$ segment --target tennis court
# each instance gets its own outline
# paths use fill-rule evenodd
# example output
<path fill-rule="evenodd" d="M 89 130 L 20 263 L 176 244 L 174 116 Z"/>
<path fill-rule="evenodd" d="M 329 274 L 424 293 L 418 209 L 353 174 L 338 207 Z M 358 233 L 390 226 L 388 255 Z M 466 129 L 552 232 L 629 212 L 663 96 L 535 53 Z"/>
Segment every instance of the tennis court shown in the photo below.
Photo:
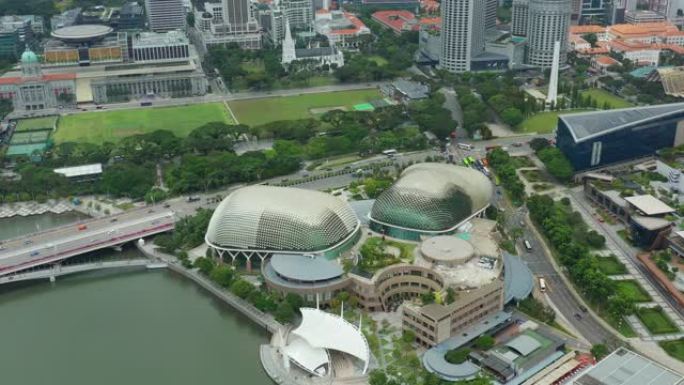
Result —
<path fill-rule="evenodd" d="M 10 144 L 29 144 L 42 143 L 46 141 L 49 137 L 50 131 L 46 130 L 41 131 L 17 132 L 11 138 Z"/>
<path fill-rule="evenodd" d="M 55 128 L 58 117 L 56 116 L 51 116 L 49 117 L 35 118 L 18 120 L 17 125 L 15 131 L 19 132 L 48 129 L 51 130 Z"/>
<path fill-rule="evenodd" d="M 33 152 L 37 150 L 41 152 L 45 150 L 47 143 L 42 143 L 31 144 L 9 145 L 6 155 L 9 156 L 20 156 L 18 155 L 30 156 Z"/>

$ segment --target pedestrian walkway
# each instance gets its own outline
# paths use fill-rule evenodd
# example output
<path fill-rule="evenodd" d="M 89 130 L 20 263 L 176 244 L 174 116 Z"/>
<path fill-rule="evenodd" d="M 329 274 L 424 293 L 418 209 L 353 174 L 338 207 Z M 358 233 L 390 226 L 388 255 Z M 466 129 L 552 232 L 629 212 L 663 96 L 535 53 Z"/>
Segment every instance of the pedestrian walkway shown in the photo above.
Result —
<path fill-rule="evenodd" d="M 633 330 L 642 338 L 650 337 L 649 333 L 642 323 L 641 323 L 636 315 L 630 315 L 625 317 L 627 321 L 630 325 Z"/>
<path fill-rule="evenodd" d="M 627 280 L 634 280 L 635 277 L 633 275 L 629 274 L 626 274 L 622 275 L 612 275 L 608 276 L 610 279 L 618 281 Z"/>

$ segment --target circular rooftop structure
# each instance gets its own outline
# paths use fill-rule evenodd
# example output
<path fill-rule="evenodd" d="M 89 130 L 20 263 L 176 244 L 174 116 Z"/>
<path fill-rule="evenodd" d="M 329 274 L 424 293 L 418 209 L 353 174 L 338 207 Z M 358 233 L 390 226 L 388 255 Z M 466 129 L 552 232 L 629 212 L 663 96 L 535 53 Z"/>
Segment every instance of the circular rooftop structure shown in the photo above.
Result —
<path fill-rule="evenodd" d="M 313 283 L 329 281 L 341 277 L 344 273 L 342 267 L 335 263 L 324 258 L 304 255 L 291 255 L 275 254 L 270 261 L 271 267 L 278 276 L 289 281 L 313 284 Z"/>
<path fill-rule="evenodd" d="M 420 250 L 422 257 L 428 261 L 443 265 L 452 266 L 463 264 L 475 256 L 475 251 L 472 245 L 467 241 L 455 236 L 446 235 L 433 237 L 426 240 L 421 243 Z"/>
<path fill-rule="evenodd" d="M 113 28 L 105 25 L 91 24 L 87 24 L 85 25 L 74 25 L 61 28 L 54 30 L 51 34 L 53 37 L 66 42 L 78 43 L 98 40 L 113 32 Z"/>
<path fill-rule="evenodd" d="M 249 251 L 272 253 L 312 253 L 328 255 L 341 249 L 343 245 L 351 245 L 360 226 L 359 220 L 346 202 L 334 196 L 321 192 L 294 188 L 256 185 L 239 189 L 230 194 L 219 204 L 210 221 L 205 238 L 206 242 L 213 248 L 232 252 Z"/>
<path fill-rule="evenodd" d="M 407 239 L 420 239 L 416 234 L 433 235 L 452 232 L 467 219 L 485 209 L 490 203 L 493 192 L 492 182 L 479 171 L 470 168 L 438 163 L 422 163 L 406 168 L 395 183 L 378 197 L 372 208 L 370 216 L 372 229 Z"/>

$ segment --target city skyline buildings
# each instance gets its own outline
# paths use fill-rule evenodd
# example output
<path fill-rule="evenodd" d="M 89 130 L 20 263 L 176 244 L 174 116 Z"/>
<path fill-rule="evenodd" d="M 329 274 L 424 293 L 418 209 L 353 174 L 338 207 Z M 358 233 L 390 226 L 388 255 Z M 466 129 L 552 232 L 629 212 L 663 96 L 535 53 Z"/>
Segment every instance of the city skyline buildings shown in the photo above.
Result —
<path fill-rule="evenodd" d="M 444 0 L 441 5 L 441 53 L 439 63 L 439 67 L 446 70 L 459 73 L 471 70 L 471 59 L 484 52 L 485 18 L 485 3 L 481 0 Z"/>

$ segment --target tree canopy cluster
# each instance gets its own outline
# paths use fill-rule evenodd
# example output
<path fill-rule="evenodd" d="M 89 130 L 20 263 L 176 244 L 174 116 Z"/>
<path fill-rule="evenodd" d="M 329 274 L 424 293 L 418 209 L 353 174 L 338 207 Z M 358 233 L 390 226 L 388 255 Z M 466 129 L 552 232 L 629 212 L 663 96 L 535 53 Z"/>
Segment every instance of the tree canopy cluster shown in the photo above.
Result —
<path fill-rule="evenodd" d="M 511 161 L 511 157 L 507 152 L 500 148 L 496 148 L 488 152 L 487 157 L 489 163 L 500 180 L 511 199 L 514 204 L 520 205 L 524 202 L 525 196 L 525 190 L 524 186 L 516 172 L 515 163 Z"/>
<path fill-rule="evenodd" d="M 570 181 L 574 174 L 574 168 L 565 155 L 556 147 L 545 147 L 536 152 L 536 154 L 541 161 L 545 164 L 547 171 L 561 182 L 566 183 Z"/>
<path fill-rule="evenodd" d="M 635 307 L 634 301 L 616 290 L 615 282 L 611 279 L 598 268 L 596 257 L 591 255 L 587 228 L 580 214 L 572 210 L 569 205 L 569 201 L 557 202 L 545 195 L 534 195 L 528 199 L 527 206 L 531 217 L 539 227 L 559 256 L 559 261 L 565 267 L 576 286 L 590 302 L 620 319 L 625 315 L 633 314 Z"/>

